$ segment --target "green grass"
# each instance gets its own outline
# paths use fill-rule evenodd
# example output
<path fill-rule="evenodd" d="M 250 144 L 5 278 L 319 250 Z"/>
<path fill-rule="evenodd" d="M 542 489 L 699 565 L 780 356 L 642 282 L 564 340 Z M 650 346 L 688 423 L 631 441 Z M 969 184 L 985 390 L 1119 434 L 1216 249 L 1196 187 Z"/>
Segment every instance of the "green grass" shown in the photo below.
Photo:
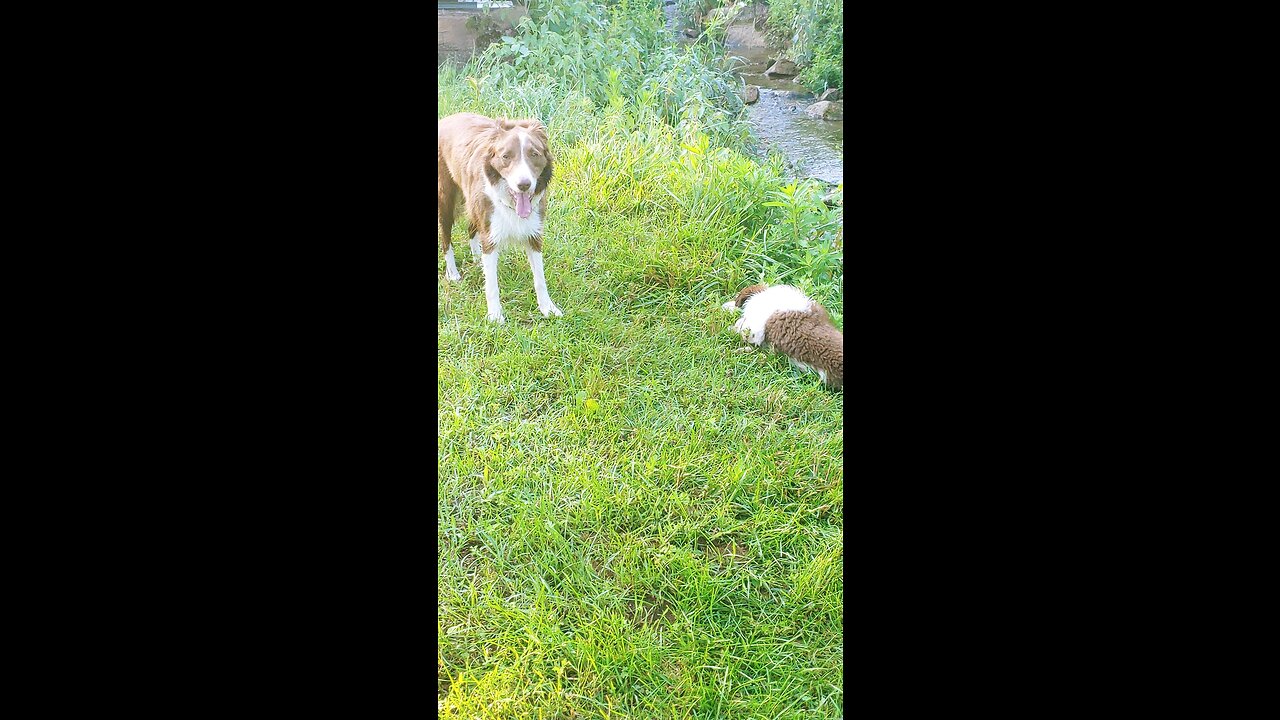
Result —
<path fill-rule="evenodd" d="M 837 718 L 843 715 L 843 440 L 842 399 L 777 355 L 749 349 L 731 329 L 735 317 L 717 307 L 745 284 L 761 281 L 795 283 L 825 304 L 842 327 L 841 256 L 829 248 L 833 216 L 808 186 L 789 184 L 778 169 L 711 140 L 694 122 L 672 126 L 640 102 L 613 100 L 603 107 L 569 90 L 547 91 L 545 83 L 511 86 L 499 94 L 477 93 L 466 77 L 474 68 L 440 73 L 441 115 L 464 110 L 545 119 L 557 161 L 544 236 L 547 286 L 565 316 L 545 320 L 538 311 L 524 253 L 504 252 L 498 268 L 506 325 L 486 323 L 482 272 L 472 260 L 461 220 L 453 235 L 462 282 L 446 283 L 438 250 L 438 698 L 441 718 Z M 670 58 L 655 58 L 656 73 L 670 66 Z"/>
<path fill-rule="evenodd" d="M 549 209 L 545 253 L 548 285 L 566 316 L 545 321 L 538 312 L 524 254 L 505 253 L 498 269 L 508 323 L 499 327 L 486 323 L 482 276 L 464 246 L 456 250 L 464 276 L 460 284 L 439 283 L 439 672 L 442 717 L 552 717 L 715 718 L 840 717 L 842 702 L 842 396 L 821 389 L 813 375 L 802 375 L 779 356 L 749 350 L 730 328 L 733 318 L 716 307 L 728 293 L 699 294 L 698 279 L 716 276 L 717 251 L 662 225 L 661 216 L 612 218 L 574 207 L 562 191 Z"/>

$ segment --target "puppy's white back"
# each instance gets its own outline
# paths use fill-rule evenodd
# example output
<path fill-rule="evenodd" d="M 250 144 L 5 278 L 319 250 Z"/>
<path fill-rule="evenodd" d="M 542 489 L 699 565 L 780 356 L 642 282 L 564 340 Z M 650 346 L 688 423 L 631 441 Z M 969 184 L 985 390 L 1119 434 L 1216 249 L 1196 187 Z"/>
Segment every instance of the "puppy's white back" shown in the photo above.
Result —
<path fill-rule="evenodd" d="M 735 326 L 739 329 L 749 331 L 748 341 L 758 346 L 764 341 L 765 324 L 774 313 L 782 311 L 807 311 L 813 302 L 797 288 L 787 285 L 776 285 L 752 295 L 744 302 L 743 315 Z"/>

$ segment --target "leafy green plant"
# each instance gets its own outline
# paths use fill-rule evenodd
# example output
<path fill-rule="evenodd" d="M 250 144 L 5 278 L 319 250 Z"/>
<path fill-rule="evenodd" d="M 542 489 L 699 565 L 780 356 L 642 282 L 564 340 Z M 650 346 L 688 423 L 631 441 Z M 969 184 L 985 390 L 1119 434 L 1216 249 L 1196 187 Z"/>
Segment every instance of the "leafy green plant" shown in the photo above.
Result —
<path fill-rule="evenodd" d="M 815 92 L 831 87 L 843 88 L 843 5 L 832 0 L 771 0 L 769 16 L 765 27 L 772 43 L 786 47 L 786 55 L 802 69 L 797 79 Z"/>
<path fill-rule="evenodd" d="M 477 49 L 483 49 L 496 42 L 503 36 L 513 33 L 513 29 L 510 23 L 498 19 L 490 12 L 486 11 L 468 18 L 465 24 L 466 28 L 470 30 L 476 34 L 475 45 Z"/>
<path fill-rule="evenodd" d="M 557 94 L 577 93 L 589 98 L 598 107 L 631 107 L 633 116 L 666 122 L 687 136 L 706 131 L 722 144 L 745 148 L 751 140 L 735 81 L 725 61 L 722 47 L 712 47 L 710 41 L 686 48 L 675 45 L 667 38 L 657 6 L 645 0 L 619 0 L 609 3 L 567 0 L 555 3 L 535 3 L 516 31 L 473 61 L 475 75 L 491 75 L 503 87 L 524 85 L 532 81 L 553 85 Z"/>
<path fill-rule="evenodd" d="M 677 10 L 677 15 L 691 27 L 698 25 L 710 10 L 723 4 L 723 0 L 677 0 L 676 6 Z"/>
<path fill-rule="evenodd" d="M 832 279 L 842 275 L 842 251 L 835 243 L 840 221 L 840 212 L 828 207 L 821 197 L 822 186 L 811 182 L 793 182 L 773 190 L 774 200 L 762 204 L 767 207 L 778 208 L 781 212 L 772 237 L 774 244 L 772 253 L 767 252 L 767 240 L 763 254 L 788 267 L 785 275 L 817 284 L 828 284 Z"/>

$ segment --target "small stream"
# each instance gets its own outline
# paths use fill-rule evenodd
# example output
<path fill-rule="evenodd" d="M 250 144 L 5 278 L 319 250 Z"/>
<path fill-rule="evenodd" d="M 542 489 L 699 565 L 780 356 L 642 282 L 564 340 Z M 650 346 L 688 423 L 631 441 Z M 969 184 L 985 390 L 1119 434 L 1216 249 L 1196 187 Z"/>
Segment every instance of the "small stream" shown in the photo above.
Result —
<path fill-rule="evenodd" d="M 762 34 L 753 28 L 754 8 L 747 8 L 740 13 L 728 30 L 726 41 L 727 55 L 734 60 L 736 74 L 746 83 L 760 87 L 759 101 L 747 106 L 747 114 L 761 143 L 778 152 L 792 165 L 797 177 L 812 177 L 831 184 L 843 182 L 843 120 L 821 120 L 805 115 L 805 109 L 818 100 L 808 89 L 789 78 L 770 78 L 762 75 L 779 52 L 766 47 Z M 696 41 L 683 35 L 684 24 L 677 14 L 675 3 L 664 4 L 667 26 L 675 35 L 675 43 L 688 44 Z"/>

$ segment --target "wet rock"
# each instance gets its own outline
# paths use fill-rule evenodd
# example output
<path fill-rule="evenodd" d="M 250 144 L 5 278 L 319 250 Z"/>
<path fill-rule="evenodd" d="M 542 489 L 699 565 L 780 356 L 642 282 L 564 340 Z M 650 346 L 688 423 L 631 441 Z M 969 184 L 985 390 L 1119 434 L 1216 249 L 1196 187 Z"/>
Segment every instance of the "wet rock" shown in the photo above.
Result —
<path fill-rule="evenodd" d="M 809 106 L 805 111 L 810 116 L 826 120 L 843 119 L 843 109 L 841 103 L 828 101 L 821 101 Z"/>
<path fill-rule="evenodd" d="M 750 51 L 757 50 L 761 53 L 748 53 L 757 58 L 764 60 L 762 56 L 768 49 L 768 41 L 762 33 L 754 29 L 751 25 L 734 24 L 726 28 L 726 46 L 734 51 Z M 767 62 L 761 65 L 761 71 L 767 66 Z"/>
<path fill-rule="evenodd" d="M 837 101 L 841 99 L 841 94 L 839 90 L 835 88 L 829 88 L 820 95 L 819 101 Z"/>
<path fill-rule="evenodd" d="M 743 95 L 743 99 L 746 104 L 754 104 L 759 100 L 760 90 L 758 86 L 752 85 L 746 85 Z"/>
<path fill-rule="evenodd" d="M 796 74 L 796 64 L 786 59 L 779 59 L 763 73 L 768 77 L 790 77 Z"/>

